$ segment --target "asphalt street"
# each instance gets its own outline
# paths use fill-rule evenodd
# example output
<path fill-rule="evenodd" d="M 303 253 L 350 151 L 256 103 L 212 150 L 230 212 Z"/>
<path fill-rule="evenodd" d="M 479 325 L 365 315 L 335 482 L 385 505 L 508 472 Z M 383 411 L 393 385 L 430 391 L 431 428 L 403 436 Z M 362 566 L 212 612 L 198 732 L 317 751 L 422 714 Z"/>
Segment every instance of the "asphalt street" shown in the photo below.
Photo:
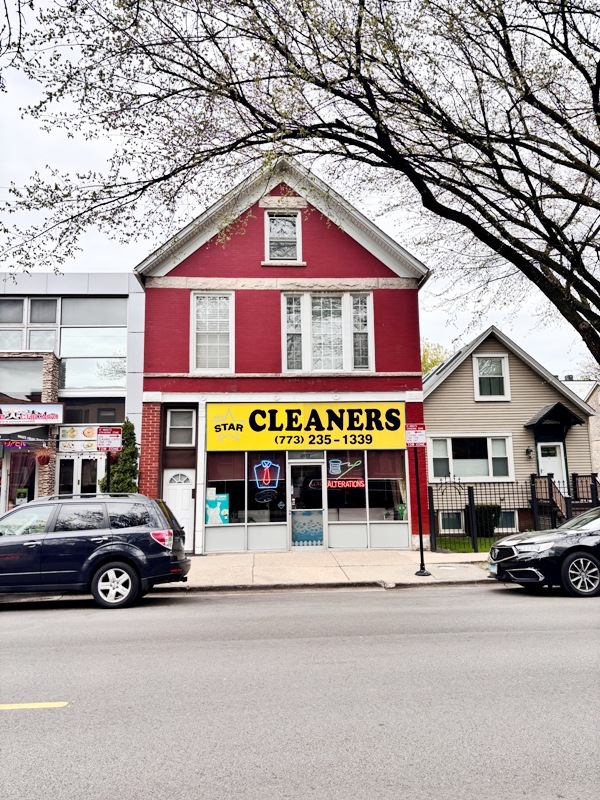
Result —
<path fill-rule="evenodd" d="M 106 800 L 255 799 L 272 798 L 358 800 L 377 798 L 500 800 L 548 800 L 561 799 L 596 800 L 600 795 L 600 601 L 571 599 L 554 590 L 535 595 L 493 584 L 394 590 L 357 590 L 151 595 L 135 608 L 113 611 L 99 610 L 85 597 L 41 602 L 0 600 L 0 800 Z M 4 708 L 35 702 L 68 702 L 67 706 L 50 708 Z"/>

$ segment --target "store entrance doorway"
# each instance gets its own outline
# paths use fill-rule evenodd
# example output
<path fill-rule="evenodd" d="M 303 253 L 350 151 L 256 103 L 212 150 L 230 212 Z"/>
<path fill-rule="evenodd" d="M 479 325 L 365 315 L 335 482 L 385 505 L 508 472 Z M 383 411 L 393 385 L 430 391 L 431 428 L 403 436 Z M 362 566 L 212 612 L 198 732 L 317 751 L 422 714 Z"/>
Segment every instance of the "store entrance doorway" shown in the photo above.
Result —
<path fill-rule="evenodd" d="M 57 477 L 56 482 L 59 494 L 93 494 L 99 491 L 98 483 L 105 473 L 106 463 L 106 454 L 88 454 L 82 455 L 74 454 L 72 455 L 60 455 L 57 460 Z"/>
<path fill-rule="evenodd" d="M 288 485 L 290 493 L 290 539 L 292 548 L 303 547 L 323 547 L 326 541 L 325 528 L 325 502 L 326 498 L 324 476 L 324 463 L 292 463 L 288 462 Z"/>

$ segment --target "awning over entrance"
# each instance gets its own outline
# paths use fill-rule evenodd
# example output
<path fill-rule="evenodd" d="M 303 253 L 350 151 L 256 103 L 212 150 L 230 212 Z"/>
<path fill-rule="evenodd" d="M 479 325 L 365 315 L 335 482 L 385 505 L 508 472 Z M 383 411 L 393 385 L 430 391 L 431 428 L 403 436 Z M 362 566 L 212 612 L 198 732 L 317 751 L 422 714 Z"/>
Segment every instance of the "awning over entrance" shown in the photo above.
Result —
<path fill-rule="evenodd" d="M 543 407 L 532 419 L 523 426 L 527 428 L 545 424 L 562 424 L 568 428 L 576 424 L 580 425 L 585 423 L 582 419 L 560 402 L 557 402 Z"/>
<path fill-rule="evenodd" d="M 15 426 L 0 426 L 0 442 L 8 440 L 20 439 L 36 441 L 47 441 L 48 437 L 48 428 L 45 426 L 30 427 L 21 425 Z"/>
<path fill-rule="evenodd" d="M 533 428 L 535 438 L 536 442 L 551 442 L 564 441 L 569 429 L 574 425 L 583 425 L 585 421 L 559 401 L 545 406 L 524 425 L 525 428 Z"/>

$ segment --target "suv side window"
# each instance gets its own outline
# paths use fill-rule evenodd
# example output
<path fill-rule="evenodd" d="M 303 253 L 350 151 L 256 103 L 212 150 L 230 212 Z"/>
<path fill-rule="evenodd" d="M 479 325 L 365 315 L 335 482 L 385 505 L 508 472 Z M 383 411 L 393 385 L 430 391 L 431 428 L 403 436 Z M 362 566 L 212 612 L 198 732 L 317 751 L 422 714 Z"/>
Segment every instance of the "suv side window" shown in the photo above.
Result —
<path fill-rule="evenodd" d="M 106 528 L 103 508 L 102 504 L 88 504 L 66 505 L 61 506 L 54 528 L 54 532 L 67 531 L 79 531 L 103 529 Z"/>
<path fill-rule="evenodd" d="M 122 529 L 142 527 L 157 527 L 155 516 L 149 507 L 141 503 L 111 503 L 107 503 L 110 526 L 113 529 Z"/>
<path fill-rule="evenodd" d="M 29 506 L 25 508 L 18 509 L 4 519 L 0 524 L 0 536 L 3 537 L 23 535 L 38 535 L 44 532 L 55 506 L 51 505 L 41 505 L 39 506 Z"/>

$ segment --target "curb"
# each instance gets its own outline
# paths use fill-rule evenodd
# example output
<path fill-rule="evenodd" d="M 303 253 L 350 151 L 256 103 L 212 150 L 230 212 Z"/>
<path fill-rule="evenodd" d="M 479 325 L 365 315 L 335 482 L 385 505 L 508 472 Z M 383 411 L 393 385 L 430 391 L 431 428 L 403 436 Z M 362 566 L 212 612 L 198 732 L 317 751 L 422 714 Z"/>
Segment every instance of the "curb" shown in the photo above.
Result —
<path fill-rule="evenodd" d="M 247 584 L 206 586 L 199 585 L 187 586 L 172 586 L 164 585 L 158 586 L 151 591 L 148 596 L 164 593 L 191 593 L 260 592 L 298 590 L 314 590 L 325 589 L 329 590 L 342 589 L 382 589 L 387 591 L 396 589 L 417 588 L 444 586 L 459 586 L 476 585 L 488 581 L 488 575 L 474 580 L 440 581 L 424 583 L 408 582 L 391 583 L 386 581 L 377 581 L 337 583 L 267 584 L 263 585 Z"/>

